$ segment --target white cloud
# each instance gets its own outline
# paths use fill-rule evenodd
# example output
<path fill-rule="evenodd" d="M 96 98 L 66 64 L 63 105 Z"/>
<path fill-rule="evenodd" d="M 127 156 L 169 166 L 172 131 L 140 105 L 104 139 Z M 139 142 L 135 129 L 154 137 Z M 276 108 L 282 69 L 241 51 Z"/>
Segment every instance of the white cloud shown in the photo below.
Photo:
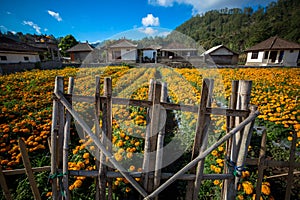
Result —
<path fill-rule="evenodd" d="M 154 29 L 150 27 L 145 27 L 147 28 L 140 28 L 139 31 L 145 33 L 147 35 L 153 35 L 157 33 L 157 30 Z"/>
<path fill-rule="evenodd" d="M 33 27 L 38 34 L 41 34 L 41 30 L 40 32 L 41 28 L 39 26 L 31 21 L 23 21 L 23 24 L 26 25 Z"/>
<path fill-rule="evenodd" d="M 48 14 L 55 18 L 57 21 L 62 21 L 62 18 L 61 18 L 59 13 L 52 11 L 48 10 L 48 12 L 47 10 Z"/>
<path fill-rule="evenodd" d="M 230 8 L 242 8 L 246 6 L 252 5 L 258 5 L 265 6 L 269 4 L 272 0 L 241 0 L 192 0 L 148 0 L 148 4 L 157 6 L 161 6 L 168 7 L 172 6 L 176 3 L 179 4 L 183 4 L 192 6 L 193 11 L 193 14 L 201 13 L 214 9 L 218 10 L 219 9 L 227 7 Z"/>
<path fill-rule="evenodd" d="M 159 19 L 158 17 L 154 17 L 152 14 L 148 14 L 147 17 L 142 18 L 142 24 L 145 26 L 159 26 Z"/>

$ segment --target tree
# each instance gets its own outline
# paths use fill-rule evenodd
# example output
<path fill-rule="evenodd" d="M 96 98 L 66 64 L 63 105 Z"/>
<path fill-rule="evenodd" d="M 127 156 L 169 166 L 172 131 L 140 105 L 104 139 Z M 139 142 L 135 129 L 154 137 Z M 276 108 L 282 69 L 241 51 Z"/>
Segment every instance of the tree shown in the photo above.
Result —
<path fill-rule="evenodd" d="M 77 44 L 78 44 L 78 41 L 73 37 L 75 36 L 69 35 L 68 35 L 61 39 L 61 40 L 58 45 L 61 54 L 66 57 L 66 56 L 70 56 L 69 55 L 66 51 Z"/>

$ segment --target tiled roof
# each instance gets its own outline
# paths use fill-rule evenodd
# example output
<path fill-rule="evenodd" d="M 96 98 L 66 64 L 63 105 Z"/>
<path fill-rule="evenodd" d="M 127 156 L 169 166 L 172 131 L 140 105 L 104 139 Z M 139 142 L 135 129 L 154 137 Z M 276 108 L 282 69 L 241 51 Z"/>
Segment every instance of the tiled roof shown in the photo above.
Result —
<path fill-rule="evenodd" d="M 109 48 L 136 48 L 137 46 L 137 45 L 132 43 L 129 41 L 125 39 L 123 39 L 116 41 L 116 42 L 109 46 Z"/>
<path fill-rule="evenodd" d="M 67 52 L 88 52 L 93 51 L 93 48 L 87 43 L 78 43 L 78 44 L 74 46 L 67 50 Z"/>
<path fill-rule="evenodd" d="M 34 47 L 21 42 L 16 41 L 7 37 L 0 36 L 0 51 L 4 51 L 25 52 L 40 52 L 45 51 L 39 48 Z"/>
<path fill-rule="evenodd" d="M 272 37 L 253 46 L 246 50 L 244 51 L 246 52 L 251 51 L 268 50 L 275 50 L 296 49 L 300 49 L 300 44 L 288 41 L 283 39 L 276 36 L 274 37 Z"/>

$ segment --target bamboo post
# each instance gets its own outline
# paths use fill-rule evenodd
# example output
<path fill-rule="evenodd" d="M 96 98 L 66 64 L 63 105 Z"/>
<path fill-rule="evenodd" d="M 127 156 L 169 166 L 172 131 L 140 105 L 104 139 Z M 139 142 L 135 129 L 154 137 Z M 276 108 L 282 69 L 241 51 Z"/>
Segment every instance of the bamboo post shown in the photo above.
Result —
<path fill-rule="evenodd" d="M 100 76 L 96 76 L 95 79 L 95 86 L 96 84 L 95 91 L 95 97 L 94 101 L 95 105 L 94 109 L 95 111 L 95 123 L 94 121 L 95 129 L 95 135 L 99 137 L 99 139 L 101 139 L 100 136 L 101 132 L 100 121 L 101 103 L 100 94 Z M 95 180 L 96 184 L 96 188 L 95 200 L 100 200 L 100 181 L 99 183 L 101 173 L 99 173 L 98 172 L 98 176 Z M 98 151 L 95 152 L 96 155 L 95 155 L 98 160 L 96 160 L 96 169 L 100 172 L 99 170 L 100 164 L 100 152 Z"/>
<path fill-rule="evenodd" d="M 146 190 L 147 190 L 148 186 L 149 176 L 149 169 L 150 157 L 149 159 L 150 153 L 150 145 L 151 147 L 150 140 L 150 135 L 151 137 L 150 129 L 150 125 L 147 124 L 145 138 L 144 150 L 143 167 L 142 166 L 144 173 L 142 178 L 143 180 L 143 185 Z M 150 79 L 149 85 L 148 100 L 151 101 L 153 100 L 153 96 L 154 92 L 153 93 L 154 87 L 154 80 L 152 79 Z M 150 119 L 150 109 L 147 109 L 147 123 L 149 123 Z M 153 102 L 152 103 L 153 105 Z"/>
<path fill-rule="evenodd" d="M 233 81 L 232 82 L 232 90 L 230 98 L 230 103 L 229 108 L 231 109 L 235 109 L 236 107 L 237 102 L 238 90 L 239 81 L 235 80 Z M 228 188 L 229 186 L 234 184 L 234 179 L 226 179 L 223 181 L 222 192 L 222 199 L 231 199 L 235 198 L 233 197 L 228 196 L 232 194 L 228 193 Z M 235 124 L 235 117 L 231 116 L 227 116 L 226 122 L 227 124 L 227 133 L 234 128 Z M 230 139 L 226 141 L 226 154 L 225 163 L 227 158 L 230 158 L 232 143 L 233 138 L 230 138 Z M 233 173 L 232 169 L 230 169 L 226 166 L 228 165 L 224 165 L 224 173 L 228 173 L 232 174 Z"/>
<path fill-rule="evenodd" d="M 0 164 L 0 184 L 3 191 L 4 196 L 6 200 L 11 200 L 13 199 L 8 188 L 5 177 L 2 171 L 2 167 Z"/>
<path fill-rule="evenodd" d="M 202 87 L 200 103 L 199 105 L 198 112 L 197 120 L 195 137 L 193 147 L 192 156 L 192 160 L 197 157 L 201 151 L 202 142 L 208 141 L 207 140 L 206 136 L 207 138 L 205 131 L 206 133 L 208 125 L 210 122 L 210 116 L 206 117 L 205 113 L 207 105 L 211 103 L 210 98 L 212 94 L 209 94 L 209 92 L 212 92 L 212 84 L 211 86 L 212 80 L 210 79 L 204 79 L 202 83 Z M 197 182 L 198 185 L 201 178 L 200 176 L 198 181 L 191 181 L 188 182 L 186 190 L 186 195 L 185 199 L 194 199 L 194 194 L 198 191 L 195 191 L 195 186 L 196 182 Z M 196 173 L 196 169 L 195 167 L 190 170 L 190 173 Z M 202 150 L 204 150 L 205 146 Z"/>
<path fill-rule="evenodd" d="M 57 173 L 57 144 L 58 124 L 58 104 L 59 104 L 57 99 L 54 96 L 53 103 L 52 117 L 51 132 L 51 151 L 50 149 L 51 155 L 51 174 L 54 175 Z M 62 92 L 61 88 L 63 88 L 63 77 L 59 76 L 58 75 L 55 79 L 55 82 L 54 93 Z M 57 200 L 58 199 L 57 186 L 57 182 L 56 180 L 52 180 L 52 196 L 53 200 Z"/>
<path fill-rule="evenodd" d="M 291 195 L 291 189 L 293 182 L 293 173 L 295 166 L 295 154 L 297 138 L 297 134 L 294 130 L 293 137 L 290 151 L 289 166 L 287 181 L 287 184 L 285 196 L 285 200 L 289 200 Z"/>
<path fill-rule="evenodd" d="M 243 167 L 244 165 L 245 156 L 246 156 L 252 133 L 254 122 L 248 125 L 237 134 L 235 135 L 234 139 L 234 143 L 232 149 L 232 151 L 236 151 L 237 153 L 233 159 L 232 159 L 238 168 L 239 167 Z M 249 110 L 250 98 L 252 86 L 252 81 L 240 80 L 239 83 L 237 105 L 236 109 L 241 110 Z M 237 190 L 237 188 L 239 180 L 239 176 L 236 176 L 235 181 L 235 193 Z M 240 123 L 240 121 L 244 119 L 242 117 L 238 117 L 236 120 L 236 125 Z M 253 112 L 258 109 L 257 108 L 257 107 L 250 106 L 250 111 Z"/>
<path fill-rule="evenodd" d="M 68 187 L 69 187 L 68 172 L 68 155 L 70 136 L 70 131 L 71 119 L 71 115 L 67 110 L 66 112 L 66 119 L 64 128 L 63 151 L 63 189 L 65 197 L 66 200 L 70 199 L 70 195 Z M 74 79 L 73 77 L 69 77 L 68 90 L 68 94 L 72 94 L 73 93 L 74 83 Z"/>
<path fill-rule="evenodd" d="M 114 158 L 111 152 L 106 149 L 106 145 L 102 144 L 98 137 L 94 134 L 84 120 L 82 120 L 78 113 L 72 109 L 72 107 L 61 92 L 56 92 L 55 94 L 56 96 L 59 100 L 71 114 L 73 117 L 94 142 L 97 147 L 101 150 L 111 163 L 111 164 L 119 170 L 123 177 L 127 179 L 132 185 L 143 197 L 147 197 L 147 192 L 131 177 L 124 167 L 121 166 Z"/>
<path fill-rule="evenodd" d="M 26 173 L 27 174 L 30 185 L 33 195 L 35 199 L 36 200 L 41 200 L 41 197 L 37 186 L 34 177 L 30 162 L 26 148 L 25 143 L 20 137 L 18 141 L 22 158 Z"/>
<path fill-rule="evenodd" d="M 199 115 L 198 121 L 199 120 L 201 121 L 197 123 L 196 134 L 201 134 L 200 149 L 199 155 L 200 155 L 205 151 L 207 147 L 208 137 L 208 128 L 210 124 L 211 120 L 211 116 L 209 115 L 203 114 L 205 115 Z M 205 113 L 206 106 L 207 107 L 211 107 L 213 90 L 214 81 L 211 79 L 204 79 L 203 84 L 203 90 L 208 90 L 202 94 L 206 96 L 201 96 L 201 100 L 203 97 L 203 100 L 204 104 L 200 104 L 201 113 Z M 203 177 L 204 165 L 205 157 L 204 159 L 199 161 L 196 172 L 196 177 L 194 185 L 193 198 L 195 200 L 199 199 L 198 198 L 198 194 L 200 189 L 200 185 Z"/>
<path fill-rule="evenodd" d="M 258 162 L 258 175 L 256 189 L 256 196 L 255 200 L 260 200 L 261 193 L 261 189 L 263 177 L 263 173 L 265 168 L 264 163 L 265 156 L 266 152 L 266 142 L 267 138 L 266 129 L 264 129 L 262 133 L 261 145 L 259 157 Z"/>
<path fill-rule="evenodd" d="M 154 189 L 156 189 L 160 184 L 161 175 L 161 171 L 163 159 L 163 148 L 165 132 L 165 125 L 162 129 L 162 130 L 159 131 L 157 139 L 157 144 L 156 159 L 154 177 Z M 167 83 L 163 82 L 162 85 L 162 92 L 160 101 L 163 102 L 167 102 L 168 93 L 167 92 Z M 160 112 L 164 112 L 166 110 L 161 110 L 160 108 Z"/>
<path fill-rule="evenodd" d="M 145 173 L 150 173 L 150 171 L 154 171 L 156 163 L 155 153 L 154 155 L 152 152 L 155 152 L 157 144 L 157 135 L 159 131 L 160 115 L 160 109 L 161 87 L 161 83 L 159 82 L 154 81 L 153 100 L 153 104 L 152 106 L 150 116 L 151 114 L 150 129 L 150 133 L 149 138 L 146 138 L 149 140 L 150 148 L 149 146 L 147 153 L 145 150 L 145 154 L 148 154 L 149 163 L 149 167 L 147 172 Z M 150 192 L 154 190 L 154 179 L 153 177 L 149 177 L 147 186 L 146 191 Z"/>
<path fill-rule="evenodd" d="M 150 194 L 143 199 L 147 200 L 151 200 L 150 199 L 155 197 L 162 191 L 171 184 L 175 181 L 181 176 L 193 167 L 201 160 L 203 159 L 209 154 L 216 148 L 222 144 L 231 137 L 246 126 L 246 125 L 254 120 L 259 115 L 259 111 L 257 111 L 250 115 L 243 121 L 228 133 L 221 138 L 215 143 L 206 149 L 203 153 L 199 155 L 180 170 L 176 173 L 169 179 L 161 185 L 155 190 Z"/>
<path fill-rule="evenodd" d="M 57 142 L 58 140 L 57 147 L 57 161 L 58 169 L 62 169 L 63 161 L 63 145 L 64 135 L 65 117 L 65 110 L 63 105 L 59 102 L 58 103 L 58 125 Z M 64 79 L 62 76 L 62 81 L 58 88 L 63 94 L 64 92 Z"/>
<path fill-rule="evenodd" d="M 111 147 L 108 146 L 107 141 L 107 140 L 111 141 L 112 135 L 112 125 L 111 127 L 112 121 L 112 106 L 111 108 L 112 99 L 111 101 L 112 95 L 112 88 L 111 79 L 109 78 L 105 78 L 104 81 L 104 95 L 106 99 L 103 105 L 103 109 L 102 128 L 103 132 L 102 133 L 102 139 L 101 137 L 102 144 L 104 144 L 108 150 L 109 151 L 111 151 Z M 106 159 L 105 155 L 101 152 L 99 173 L 100 177 L 99 184 L 100 182 L 100 199 L 105 199 L 106 197 L 106 187 L 107 175 L 106 177 L 107 170 L 107 166 L 105 165 Z"/>

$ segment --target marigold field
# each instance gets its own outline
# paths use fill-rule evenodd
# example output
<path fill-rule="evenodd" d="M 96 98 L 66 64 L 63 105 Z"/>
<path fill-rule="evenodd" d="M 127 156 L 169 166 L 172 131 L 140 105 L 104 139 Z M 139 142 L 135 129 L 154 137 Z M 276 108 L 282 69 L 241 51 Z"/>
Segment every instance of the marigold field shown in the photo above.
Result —
<path fill-rule="evenodd" d="M 150 78 L 157 78 L 168 83 L 169 100 L 175 103 L 197 105 L 200 100 L 200 95 L 203 77 L 215 78 L 214 99 L 214 106 L 227 105 L 231 90 L 231 80 L 253 80 L 251 104 L 257 105 L 261 113 L 256 121 L 256 126 L 264 126 L 267 131 L 267 158 L 287 161 L 293 133 L 297 133 L 297 145 L 296 160 L 299 161 L 300 139 L 300 98 L 299 94 L 300 86 L 300 68 L 261 68 L 187 69 L 176 69 L 163 67 L 153 68 L 132 68 L 125 66 L 90 68 L 81 69 L 75 68 L 68 68 L 57 70 L 36 70 L 0 76 L 0 163 L 3 170 L 23 168 L 22 160 L 17 141 L 19 137 L 25 141 L 33 167 L 50 166 L 50 157 L 48 140 L 51 130 L 52 108 L 52 94 L 54 87 L 55 76 L 75 77 L 75 94 L 88 95 L 94 95 L 94 75 L 100 75 L 103 84 L 103 77 L 111 77 L 113 86 L 113 96 L 137 99 L 147 99 Z M 141 171 L 141 166 L 131 164 L 133 159 L 142 155 L 143 151 L 146 123 L 146 109 L 138 107 L 113 106 L 113 154 L 116 160 L 126 164 L 128 171 Z M 95 149 L 92 140 L 87 137 L 79 137 L 74 124 L 71 129 L 71 141 L 69 157 L 69 170 L 96 170 L 95 159 L 92 153 Z M 265 177 L 262 188 L 262 199 L 273 199 L 284 194 L 286 184 L 284 179 L 267 179 L 271 175 L 284 172 L 281 169 L 265 169 Z M 93 199 L 95 192 L 95 179 L 78 176 L 70 179 L 69 189 L 74 199 Z M 255 197 L 255 191 L 257 172 L 255 166 L 245 167 L 239 187 L 237 199 L 251 199 Z M 14 199 L 33 199 L 26 175 L 16 175 L 11 179 L 7 180 Z M 224 144 L 216 149 L 206 158 L 205 167 L 205 173 L 222 173 L 226 163 L 224 159 Z M 222 183 L 222 179 L 212 181 L 204 181 L 200 190 L 199 197 L 210 199 L 219 199 Z M 113 187 L 116 197 L 125 198 L 136 193 L 125 178 L 118 178 L 113 180 Z M 43 199 L 51 198 L 51 186 L 47 183 L 49 172 L 36 173 L 38 185 Z M 216 138 L 225 133 L 225 118 L 213 116 L 212 121 L 215 127 L 211 137 Z M 254 132 L 248 154 L 248 158 L 257 158 L 260 146 L 260 132 Z M 196 120 L 193 114 L 182 113 L 182 129 L 187 132 L 195 127 Z M 299 183 L 295 182 L 292 191 L 292 197 L 296 199 L 300 197 L 297 191 L 300 187 Z M 80 102 L 73 105 L 79 111 L 89 109 L 89 105 Z M 178 185 L 178 195 L 183 195 L 183 185 Z M 67 87 L 67 77 L 64 85 Z M 88 195 L 84 191 L 90 191 Z M 5 199 L 1 195 L 0 199 Z"/>

